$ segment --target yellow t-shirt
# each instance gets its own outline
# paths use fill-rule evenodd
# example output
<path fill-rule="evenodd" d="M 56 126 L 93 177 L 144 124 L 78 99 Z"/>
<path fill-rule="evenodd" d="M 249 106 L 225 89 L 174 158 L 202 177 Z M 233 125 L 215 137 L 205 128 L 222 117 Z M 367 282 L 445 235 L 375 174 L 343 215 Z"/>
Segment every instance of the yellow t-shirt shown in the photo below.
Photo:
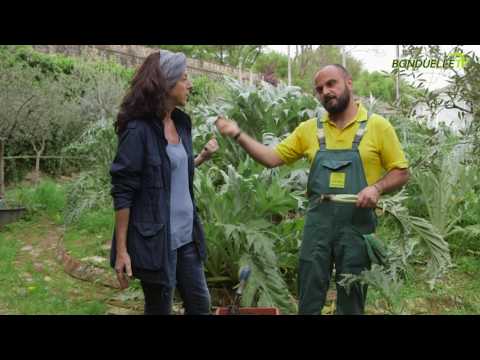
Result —
<path fill-rule="evenodd" d="M 387 172 L 395 168 L 403 169 L 409 167 L 395 130 L 388 120 L 377 114 L 371 114 L 366 129 L 364 136 L 359 146 L 359 150 L 363 165 L 367 182 L 370 186 L 375 183 Z M 287 165 L 305 156 L 312 163 L 319 148 L 319 144 L 317 136 L 317 119 L 314 118 L 303 122 L 284 140 L 275 147 L 275 152 Z M 344 129 L 339 129 L 331 122 L 327 113 L 322 117 L 327 149 L 350 149 L 355 135 L 359 127 L 359 123 L 367 120 L 367 110 L 362 104 L 358 103 L 358 110 L 356 116 Z"/>

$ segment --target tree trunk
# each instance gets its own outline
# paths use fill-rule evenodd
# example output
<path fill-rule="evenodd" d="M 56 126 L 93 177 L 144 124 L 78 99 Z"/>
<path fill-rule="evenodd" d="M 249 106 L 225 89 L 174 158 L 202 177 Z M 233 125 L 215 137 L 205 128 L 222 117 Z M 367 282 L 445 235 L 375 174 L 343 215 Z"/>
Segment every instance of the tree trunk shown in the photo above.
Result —
<path fill-rule="evenodd" d="M 3 198 L 5 193 L 4 173 L 4 140 L 2 139 L 0 139 L 0 198 Z"/>
<path fill-rule="evenodd" d="M 304 77 L 306 73 L 308 66 L 312 57 L 308 54 L 312 52 L 313 46 L 311 45 L 301 45 L 301 52 L 299 75 L 302 77 Z"/>
<path fill-rule="evenodd" d="M 400 82 L 400 72 L 398 71 L 396 75 L 396 97 L 395 99 L 398 105 L 400 98 L 400 88 L 399 90 Z M 396 57 L 398 61 L 400 58 L 400 56 L 399 45 L 396 45 Z"/>
<path fill-rule="evenodd" d="M 43 154 L 45 147 L 45 140 L 43 140 L 41 146 L 39 150 L 35 149 L 36 155 L 35 171 L 34 176 L 34 183 L 35 185 L 38 184 L 40 177 L 40 159 L 42 154 Z"/>
<path fill-rule="evenodd" d="M 288 86 L 291 86 L 292 81 L 291 70 L 291 58 L 290 49 L 290 45 L 288 45 Z"/>
<path fill-rule="evenodd" d="M 42 155 L 42 151 L 36 153 L 36 157 L 35 168 L 34 177 L 33 181 L 35 185 L 38 184 L 40 177 L 40 156 Z"/>
<path fill-rule="evenodd" d="M 305 58 L 304 58 L 301 63 L 300 66 L 300 70 L 299 72 L 301 77 L 304 77 L 306 74 L 307 68 L 309 63 L 309 59 Z"/>

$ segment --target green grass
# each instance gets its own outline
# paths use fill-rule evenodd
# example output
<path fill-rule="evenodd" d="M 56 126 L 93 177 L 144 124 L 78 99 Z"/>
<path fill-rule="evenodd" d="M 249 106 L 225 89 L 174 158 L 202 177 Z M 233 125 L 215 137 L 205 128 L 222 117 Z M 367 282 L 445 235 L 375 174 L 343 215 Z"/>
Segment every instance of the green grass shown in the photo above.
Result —
<path fill-rule="evenodd" d="M 12 290 L 16 288 L 21 280 L 17 269 L 14 263 L 17 253 L 20 247 L 20 243 L 12 239 L 7 237 L 4 233 L 0 233 L 0 303 L 4 304 L 9 308 L 15 307 L 15 298 L 12 294 Z"/>
<path fill-rule="evenodd" d="M 32 220 L 47 215 L 58 224 L 63 224 L 63 218 L 62 214 L 65 207 L 65 193 L 64 186 L 56 183 L 50 179 L 45 179 L 35 186 L 20 186 L 6 192 L 6 202 L 11 206 L 18 206 L 25 207 L 28 212 L 26 218 Z"/>
<path fill-rule="evenodd" d="M 20 187 L 6 192 L 10 203 L 17 202 L 29 208 L 29 215 L 23 220 L 8 226 L 0 230 L 0 309 L 4 312 L 24 314 L 104 314 L 107 309 L 106 300 L 114 294 L 114 290 L 99 289 L 96 285 L 71 278 L 57 265 L 43 272 L 36 271 L 34 263 L 45 259 L 32 260 L 20 249 L 28 243 L 38 243 L 52 228 L 51 219 L 58 225 L 63 225 L 63 213 L 65 206 L 65 185 L 58 185 L 47 179 L 35 187 Z M 376 314 L 401 312 L 407 314 L 480 314 L 480 257 L 474 252 L 470 254 L 467 250 L 453 253 L 453 261 L 455 265 L 444 279 L 438 282 L 436 287 L 432 292 L 420 274 L 424 269 L 420 266 L 410 270 L 403 286 L 393 298 L 395 307 L 391 309 L 378 291 L 370 287 L 367 300 L 367 312 Z M 114 225 L 114 211 L 110 208 L 86 211 L 75 223 L 67 227 L 64 240 L 66 249 L 77 259 L 90 256 L 101 256 L 109 260 L 109 250 L 106 246 L 111 239 Z M 391 219 L 383 218 L 378 229 L 378 235 L 387 242 L 396 241 L 400 231 Z M 135 280 L 131 284 L 131 290 L 139 291 L 139 284 Z M 108 260 L 102 266 L 109 268 Z"/>
<path fill-rule="evenodd" d="M 455 235 L 448 239 L 449 244 L 453 255 L 459 257 L 473 253 L 480 254 L 480 236 L 471 236 L 471 237 L 463 235 Z"/>
<path fill-rule="evenodd" d="M 89 256 L 98 256 L 109 257 L 109 249 L 104 248 L 112 238 L 114 226 L 114 214 L 113 209 L 99 209 L 101 210 L 89 211 L 82 215 L 77 223 L 67 228 L 64 239 L 66 247 L 74 257 L 81 258 Z"/>
<path fill-rule="evenodd" d="M 476 314 L 480 312 L 480 258 L 476 252 L 468 249 L 477 249 L 479 245 L 465 242 L 458 246 L 465 239 L 456 239 L 453 243 L 449 240 L 452 253 L 452 261 L 455 265 L 448 273 L 445 278 L 438 282 L 433 290 L 430 290 L 428 285 L 422 275 L 424 268 L 419 266 L 409 270 L 403 286 L 394 297 L 395 309 L 389 307 L 382 296 L 377 290 L 370 287 L 368 292 L 367 307 L 372 313 L 381 312 L 402 312 L 408 314 Z M 381 220 L 376 234 L 386 242 L 396 241 L 399 235 L 398 228 L 391 219 L 386 218 Z"/>
<path fill-rule="evenodd" d="M 65 247 L 71 252 L 74 257 L 81 258 L 91 256 L 99 256 L 108 257 L 110 251 L 103 248 L 112 237 L 114 225 L 114 214 L 113 209 L 107 208 L 84 212 L 77 221 L 66 228 L 65 237 Z M 64 214 L 66 202 L 66 189 L 69 184 L 59 184 L 50 179 L 44 179 L 36 186 L 20 186 L 14 189 L 10 189 L 6 194 L 8 203 L 26 207 L 28 211 L 25 219 L 34 223 L 46 216 L 51 219 L 58 225 L 64 225 Z"/>
<path fill-rule="evenodd" d="M 45 264 L 44 271 L 40 272 L 35 269 L 33 257 L 28 256 L 20 249 L 26 244 L 24 240 L 27 236 L 32 244 L 39 241 L 46 232 L 44 226 L 36 222 L 24 221 L 4 227 L 0 235 L 0 303 L 17 314 L 103 314 L 107 311 L 106 299 L 113 291 L 99 288 L 89 283 L 79 281 L 68 276 L 59 265 L 54 263 L 54 259 L 40 256 L 34 261 Z M 53 266 L 48 266 L 48 261 L 52 262 Z"/>
<path fill-rule="evenodd" d="M 465 314 L 478 314 L 480 311 L 480 258 L 469 256 L 454 258 L 454 262 L 458 265 L 450 271 L 445 278 L 438 282 L 436 286 L 433 290 L 429 289 L 427 284 L 420 277 L 411 277 L 405 281 L 404 285 L 399 291 L 395 299 L 396 309 L 389 308 L 379 292 L 371 287 L 368 292 L 367 307 L 371 313 L 388 313 L 388 310 L 394 310 L 399 313 L 402 309 L 404 314 L 440 314 L 444 315 Z"/>

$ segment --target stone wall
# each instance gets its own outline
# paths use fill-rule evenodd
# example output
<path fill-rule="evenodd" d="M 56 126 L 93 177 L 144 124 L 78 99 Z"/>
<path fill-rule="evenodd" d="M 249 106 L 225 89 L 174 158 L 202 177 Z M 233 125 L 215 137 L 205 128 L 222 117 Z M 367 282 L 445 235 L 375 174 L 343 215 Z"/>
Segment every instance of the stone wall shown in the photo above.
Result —
<path fill-rule="evenodd" d="M 129 67 L 138 67 L 148 55 L 159 50 L 137 45 L 33 45 L 33 49 L 46 53 L 59 53 L 71 56 L 77 56 L 100 57 L 106 59 L 111 59 L 117 61 L 123 65 Z M 225 75 L 237 78 L 240 78 L 238 69 L 236 68 L 189 58 L 187 61 L 187 68 L 192 75 L 197 75 L 202 74 L 214 78 L 220 78 Z M 252 82 L 256 82 L 261 79 L 261 75 L 248 72 L 242 72 L 241 80 Z"/>

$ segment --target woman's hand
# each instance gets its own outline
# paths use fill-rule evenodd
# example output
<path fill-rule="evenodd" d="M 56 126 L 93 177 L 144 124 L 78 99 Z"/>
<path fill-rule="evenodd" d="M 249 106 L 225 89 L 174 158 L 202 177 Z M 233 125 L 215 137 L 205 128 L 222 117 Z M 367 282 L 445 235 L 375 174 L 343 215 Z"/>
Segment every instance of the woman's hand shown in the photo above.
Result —
<path fill-rule="evenodd" d="M 128 282 L 129 277 L 132 277 L 131 262 L 129 254 L 127 252 L 117 253 L 115 267 L 116 274 L 122 290 L 128 287 Z"/>
<path fill-rule="evenodd" d="M 205 155 L 205 159 L 210 159 L 213 154 L 217 151 L 218 151 L 219 147 L 218 143 L 215 137 L 212 138 L 212 139 L 208 141 L 208 142 L 205 146 L 203 151 Z"/>
<path fill-rule="evenodd" d="M 194 161 L 195 167 L 199 166 L 207 160 L 209 160 L 212 156 L 219 148 L 218 142 L 217 141 L 215 137 L 213 137 L 204 147 L 201 152 L 195 159 Z"/>

